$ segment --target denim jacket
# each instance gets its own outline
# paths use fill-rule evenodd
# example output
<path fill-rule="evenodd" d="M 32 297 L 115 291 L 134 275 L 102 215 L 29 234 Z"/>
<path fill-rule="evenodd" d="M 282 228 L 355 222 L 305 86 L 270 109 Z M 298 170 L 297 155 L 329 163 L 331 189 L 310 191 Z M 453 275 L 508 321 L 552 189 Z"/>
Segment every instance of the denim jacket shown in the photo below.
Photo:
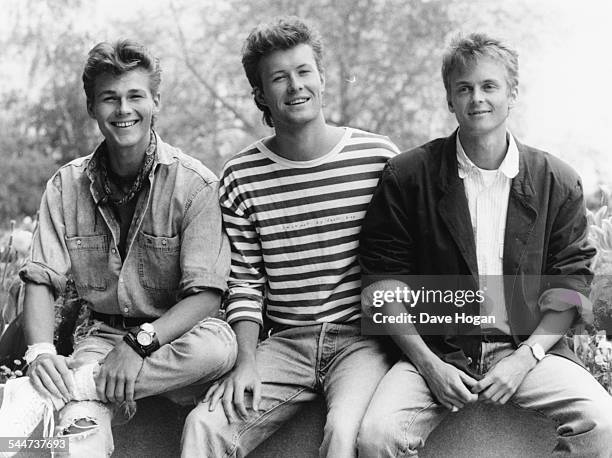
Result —
<path fill-rule="evenodd" d="M 98 176 L 92 172 L 95 154 L 76 159 L 60 168 L 48 182 L 41 203 L 38 229 L 34 236 L 31 258 L 19 274 L 24 281 L 48 285 L 57 297 L 64 292 L 68 275 L 73 278 L 80 297 L 95 311 L 107 314 L 121 314 L 127 317 L 157 318 L 184 297 L 211 288 L 224 292 L 229 268 L 229 246 L 223 233 L 218 200 L 218 178 L 201 163 L 157 138 L 157 160 L 139 196 L 127 240 L 125 258 L 122 263 L 118 248 L 120 226 L 111 209 L 101 202 L 104 193 Z"/>

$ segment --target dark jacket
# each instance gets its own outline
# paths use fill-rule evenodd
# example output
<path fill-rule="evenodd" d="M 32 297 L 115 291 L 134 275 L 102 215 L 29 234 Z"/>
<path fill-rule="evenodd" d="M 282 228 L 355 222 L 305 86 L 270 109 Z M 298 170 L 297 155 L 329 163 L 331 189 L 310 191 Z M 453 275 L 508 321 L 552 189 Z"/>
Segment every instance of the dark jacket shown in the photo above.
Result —
<path fill-rule="evenodd" d="M 549 154 L 518 143 L 519 155 L 519 173 L 512 181 L 508 204 L 503 254 L 506 307 L 514 339 L 517 344 L 531 334 L 540 321 L 543 308 L 564 309 L 572 305 L 556 307 L 555 303 L 581 302 L 574 290 L 587 297 L 592 276 L 590 264 L 596 250 L 587 242 L 587 223 L 581 182 L 576 172 L 560 160 Z M 475 243 L 463 181 L 458 177 L 456 154 L 456 132 L 449 137 L 437 139 L 389 160 L 364 220 L 360 246 L 360 258 L 365 287 L 370 275 L 463 275 L 477 283 L 478 272 Z M 471 373 L 480 355 L 480 336 L 466 336 L 461 327 L 450 326 L 441 336 L 423 336 L 430 348 L 446 361 Z M 562 338 L 549 352 L 580 362 Z M 548 290 L 546 305 L 541 294 Z M 470 313 L 479 314 L 472 306 Z"/>

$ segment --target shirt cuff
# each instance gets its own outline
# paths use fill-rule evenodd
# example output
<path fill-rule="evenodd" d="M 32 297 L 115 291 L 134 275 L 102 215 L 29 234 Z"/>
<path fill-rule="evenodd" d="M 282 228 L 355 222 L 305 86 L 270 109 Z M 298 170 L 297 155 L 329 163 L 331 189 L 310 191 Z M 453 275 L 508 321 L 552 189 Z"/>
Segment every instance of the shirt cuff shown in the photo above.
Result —
<path fill-rule="evenodd" d="M 226 318 L 229 325 L 230 324 L 243 320 L 256 322 L 263 328 L 263 323 L 262 308 L 260 303 L 252 300 L 233 300 L 226 305 Z"/>
<path fill-rule="evenodd" d="M 22 281 L 41 285 L 45 285 L 51 288 L 55 299 L 64 294 L 66 289 L 67 278 L 64 276 L 57 273 L 45 265 L 31 261 L 30 261 L 19 271 L 19 275 Z"/>
<path fill-rule="evenodd" d="M 181 300 L 187 297 L 207 289 L 213 289 L 218 290 L 222 295 L 227 289 L 227 283 L 225 277 L 214 274 L 210 274 L 204 275 L 182 281 L 180 287 L 180 292 L 178 296 L 178 300 Z"/>
<path fill-rule="evenodd" d="M 551 288 L 542 293 L 538 301 L 538 305 L 541 312 L 552 311 L 561 312 L 575 308 L 578 314 L 577 320 L 575 324 L 593 324 L 593 304 L 586 296 L 574 290 L 562 288 Z"/>

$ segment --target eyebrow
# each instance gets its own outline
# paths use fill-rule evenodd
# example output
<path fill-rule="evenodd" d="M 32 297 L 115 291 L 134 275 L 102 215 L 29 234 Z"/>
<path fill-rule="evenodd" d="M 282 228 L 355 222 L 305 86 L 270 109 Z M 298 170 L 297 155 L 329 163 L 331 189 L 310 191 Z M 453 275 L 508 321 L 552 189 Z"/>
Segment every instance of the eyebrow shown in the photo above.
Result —
<path fill-rule="evenodd" d="M 95 94 L 97 96 L 109 95 L 113 95 L 117 94 L 117 91 L 116 91 L 109 89 L 105 90 Z M 145 90 L 143 89 L 131 89 L 127 90 L 128 94 L 131 94 L 139 92 L 145 92 Z"/>
<path fill-rule="evenodd" d="M 498 84 L 500 80 L 499 80 L 492 78 L 487 78 L 487 79 L 480 81 L 478 81 L 475 83 L 471 81 L 464 80 L 460 80 L 455 82 L 454 83 L 455 86 L 464 85 L 481 84 L 490 83 L 494 83 Z"/>
<path fill-rule="evenodd" d="M 305 63 L 301 64 L 294 68 L 298 69 L 304 69 L 302 68 L 307 67 L 311 68 L 313 66 L 309 63 Z M 284 69 L 281 69 L 273 71 L 270 74 L 270 76 L 274 76 L 276 74 L 280 73 L 284 73 L 287 71 Z"/>

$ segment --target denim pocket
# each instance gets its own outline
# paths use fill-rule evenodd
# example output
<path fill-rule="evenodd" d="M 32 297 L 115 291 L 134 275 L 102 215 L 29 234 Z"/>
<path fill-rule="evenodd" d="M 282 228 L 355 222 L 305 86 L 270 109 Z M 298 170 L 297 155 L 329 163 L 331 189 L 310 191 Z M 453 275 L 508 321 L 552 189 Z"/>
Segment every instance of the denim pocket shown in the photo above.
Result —
<path fill-rule="evenodd" d="M 138 250 L 138 265 L 139 279 L 141 284 L 144 288 L 152 290 L 169 292 L 178 289 L 179 283 L 181 277 L 180 256 L 180 239 L 178 235 L 173 237 L 163 237 L 150 235 L 139 231 L 137 238 Z"/>
<path fill-rule="evenodd" d="M 66 237 L 66 243 L 69 253 L 72 265 L 71 272 L 78 290 L 87 290 L 89 289 L 101 291 L 105 290 L 107 286 L 106 266 L 108 261 L 108 248 L 109 244 L 107 235 L 93 235 L 87 236 Z"/>

